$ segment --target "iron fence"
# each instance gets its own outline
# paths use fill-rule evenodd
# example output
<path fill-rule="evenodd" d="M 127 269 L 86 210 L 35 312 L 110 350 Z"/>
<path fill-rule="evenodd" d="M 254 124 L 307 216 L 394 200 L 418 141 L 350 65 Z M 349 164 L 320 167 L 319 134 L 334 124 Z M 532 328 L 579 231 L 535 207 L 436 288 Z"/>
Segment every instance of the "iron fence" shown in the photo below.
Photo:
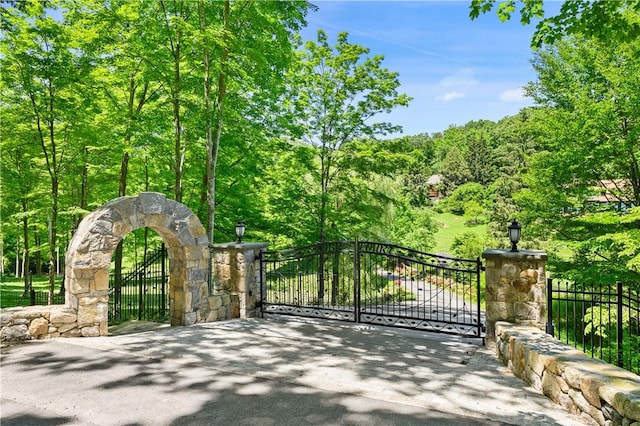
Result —
<path fill-rule="evenodd" d="M 24 306 L 45 305 L 49 305 L 49 291 L 37 291 L 32 288 L 18 296 L 7 295 L 6 297 L 3 293 L 3 298 L 7 297 L 8 301 L 3 299 L 3 304 L 6 306 Z M 54 293 L 53 298 L 53 304 L 65 304 L 65 298 L 64 293 Z"/>
<path fill-rule="evenodd" d="M 588 355 L 618 366 L 640 375 L 640 298 L 638 290 L 619 282 L 613 285 L 601 284 L 580 284 L 557 280 L 547 279 L 547 300 L 548 309 L 547 332 L 562 341 L 583 351 Z"/>
<path fill-rule="evenodd" d="M 37 291 L 31 290 L 30 295 L 30 305 L 48 305 L 49 299 L 49 291 Z M 65 304 L 65 298 L 64 294 L 54 293 L 53 298 L 53 304 Z"/>
<path fill-rule="evenodd" d="M 114 273 L 110 274 L 109 281 L 109 324 L 115 324 L 131 320 L 148 320 L 161 321 L 166 319 L 169 315 L 168 280 L 168 260 L 166 248 L 163 244 L 160 248 L 150 253 L 141 263 L 136 265 L 132 270 L 122 273 L 119 277 Z"/>
<path fill-rule="evenodd" d="M 484 314 L 480 308 L 480 278 L 481 264 L 479 259 L 460 259 L 426 253 L 391 244 L 363 241 L 340 241 L 320 243 L 281 251 L 265 251 L 261 253 L 262 301 L 262 314 L 280 314 L 306 316 L 417 329 L 476 337 L 484 337 Z"/>

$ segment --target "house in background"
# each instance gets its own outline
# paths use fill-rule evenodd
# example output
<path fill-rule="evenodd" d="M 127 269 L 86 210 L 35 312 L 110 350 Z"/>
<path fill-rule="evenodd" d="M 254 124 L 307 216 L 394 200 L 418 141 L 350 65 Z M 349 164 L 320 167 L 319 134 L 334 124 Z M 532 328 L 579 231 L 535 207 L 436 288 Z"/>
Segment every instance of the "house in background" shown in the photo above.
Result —
<path fill-rule="evenodd" d="M 612 205 L 616 211 L 625 211 L 629 208 L 634 207 L 634 204 L 631 192 L 631 185 L 629 180 L 625 179 L 616 179 L 612 180 L 601 180 L 595 188 L 594 186 L 594 191 L 598 194 L 587 197 L 587 205 L 598 206 L 607 206 Z"/>
<path fill-rule="evenodd" d="M 442 197 L 442 191 L 441 193 L 442 185 L 442 179 L 440 175 L 433 174 L 429 177 L 427 181 L 429 198 L 434 202 L 439 201 Z"/>

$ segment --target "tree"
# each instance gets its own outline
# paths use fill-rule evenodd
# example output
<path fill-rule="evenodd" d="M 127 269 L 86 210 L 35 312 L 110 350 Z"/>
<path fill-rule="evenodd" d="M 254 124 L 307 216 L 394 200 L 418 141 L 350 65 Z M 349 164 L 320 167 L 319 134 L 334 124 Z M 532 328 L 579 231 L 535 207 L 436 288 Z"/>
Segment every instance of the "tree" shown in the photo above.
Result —
<path fill-rule="evenodd" d="M 493 148 L 490 144 L 490 139 L 488 133 L 482 132 L 472 132 L 468 137 L 466 154 L 465 158 L 469 169 L 470 176 L 470 180 L 485 186 L 491 183 L 496 178 L 496 164 L 494 156 Z"/>
<path fill-rule="evenodd" d="M 284 73 L 293 59 L 292 32 L 298 30 L 304 21 L 304 17 L 310 5 L 306 2 L 263 2 L 253 1 L 236 3 L 226 0 L 220 8 L 218 3 L 212 3 L 206 9 L 203 1 L 198 1 L 199 26 L 203 56 L 204 115 L 207 164 L 205 177 L 207 190 L 208 233 L 210 244 L 214 242 L 216 199 L 216 172 L 226 115 L 226 100 L 230 96 L 233 102 L 231 116 L 253 118 L 268 123 L 263 116 L 254 117 L 255 110 L 260 110 L 260 114 L 276 109 L 274 105 L 283 84 Z M 220 21 L 212 25 L 211 19 L 207 20 L 207 16 L 220 16 Z M 241 101 L 247 97 L 253 102 L 250 106 Z M 217 84 L 212 83 L 212 74 L 216 75 Z M 247 122 L 248 127 L 256 127 Z"/>
<path fill-rule="evenodd" d="M 506 117 L 498 122 L 491 134 L 491 138 L 494 142 L 494 157 L 496 161 L 496 177 L 487 189 L 490 201 L 487 207 L 490 234 L 497 246 L 509 246 L 505 228 L 514 218 L 519 217 L 519 208 L 514 199 L 514 195 L 523 188 L 522 176 L 528 171 L 530 158 L 537 151 L 537 145 L 541 132 L 539 128 L 544 121 L 546 109 L 542 108 L 527 108 L 522 110 L 516 116 Z M 536 247 L 529 234 L 524 244 L 529 243 Z"/>
<path fill-rule="evenodd" d="M 412 152 L 413 161 L 404 170 L 398 170 L 402 173 L 403 187 L 403 195 L 409 198 L 410 206 L 417 207 L 424 207 L 431 204 L 430 193 L 434 188 L 429 183 L 429 179 L 432 175 L 433 171 L 433 163 L 435 159 L 435 149 L 433 141 L 431 137 L 425 134 L 420 134 L 413 136 L 405 137 L 407 147 L 405 148 L 407 152 Z"/>
<path fill-rule="evenodd" d="M 467 203 L 472 201 L 476 203 L 480 206 L 485 203 L 486 197 L 486 192 L 484 188 L 481 184 L 473 182 L 468 182 L 457 187 L 450 196 L 443 201 L 444 207 L 453 213 L 460 215 L 462 215 L 465 211 Z"/>
<path fill-rule="evenodd" d="M 401 245 L 425 252 L 433 248 L 435 244 L 435 236 L 438 226 L 432 215 L 431 210 L 427 208 L 413 208 L 407 203 L 398 205 L 393 216 L 390 239 L 395 243 Z"/>
<path fill-rule="evenodd" d="M 559 13 L 555 16 L 545 16 L 544 7 L 544 0 L 526 0 L 520 10 L 520 20 L 523 25 L 528 25 L 533 19 L 539 19 L 531 44 L 534 49 L 540 48 L 544 44 L 550 45 L 566 36 L 580 35 L 586 37 L 594 37 L 604 42 L 616 43 L 629 41 L 640 36 L 640 0 L 597 1 L 585 0 L 571 0 L 563 2 Z M 470 19 L 475 19 L 480 15 L 494 10 L 497 0 L 472 0 L 470 7 Z M 502 22 L 510 19 L 516 10 L 516 0 L 506 0 L 500 2 L 496 9 L 496 14 Z"/>
<path fill-rule="evenodd" d="M 331 212 L 340 208 L 341 203 L 354 201 L 340 198 L 340 191 L 352 188 L 354 183 L 339 179 L 349 177 L 350 172 L 358 173 L 361 169 L 353 167 L 355 159 L 362 164 L 365 157 L 355 155 L 359 150 L 347 150 L 348 145 L 360 139 L 366 140 L 368 144 L 375 144 L 374 138 L 400 129 L 388 122 L 373 122 L 378 114 L 391 111 L 395 107 L 407 105 L 410 99 L 407 95 L 398 93 L 399 82 L 397 74 L 382 67 L 383 56 L 368 57 L 369 49 L 349 43 L 347 33 L 339 33 L 336 46 L 330 47 L 326 34 L 321 29 L 317 35 L 317 42 L 307 41 L 304 50 L 299 52 L 299 60 L 289 74 L 290 89 L 283 100 L 289 108 L 294 137 L 299 137 L 307 144 L 316 148 L 319 156 L 318 168 L 312 171 L 312 178 L 318 186 L 319 206 L 314 209 L 317 219 L 317 230 L 319 239 L 324 242 L 329 235 L 341 235 L 331 222 Z"/>
<path fill-rule="evenodd" d="M 451 250 L 454 256 L 461 258 L 470 259 L 478 258 L 487 247 L 487 240 L 477 233 L 472 231 L 465 231 L 463 234 L 456 235 L 451 245 Z"/>
<path fill-rule="evenodd" d="M 526 89 L 538 102 L 546 107 L 546 113 L 542 116 L 544 129 L 540 141 L 540 151 L 532 158 L 530 171 L 524 179 L 528 187 L 519 194 L 519 203 L 527 213 L 525 219 L 531 222 L 533 231 L 571 242 L 575 249 L 575 263 L 586 275 L 624 279 L 632 271 L 639 274 L 640 248 L 637 214 L 614 209 L 617 204 L 640 206 L 640 108 L 634 99 L 640 88 L 640 40 L 613 46 L 596 39 L 575 39 L 559 42 L 552 47 L 537 53 L 533 63 L 539 78 Z M 589 201 L 591 196 L 599 195 L 599 188 L 610 188 L 605 191 L 614 202 L 597 205 Z"/>
<path fill-rule="evenodd" d="M 470 181 L 471 179 L 471 174 L 467 162 L 457 146 L 453 146 L 448 151 L 440 168 L 440 172 L 443 177 L 444 193 L 447 195 L 452 194 L 456 188 Z"/>
<path fill-rule="evenodd" d="M 464 212 L 465 224 L 472 225 L 477 225 L 483 222 L 484 209 L 478 201 L 472 200 L 464 203 Z"/>
<path fill-rule="evenodd" d="M 59 197 L 62 182 L 69 170 L 66 164 L 83 151 L 80 142 L 86 134 L 87 116 L 92 110 L 92 100 L 83 90 L 80 81 L 87 77 L 92 65 L 82 52 L 69 48 L 72 35 L 67 25 L 48 16 L 43 4 L 38 2 L 29 2 L 24 10 L 10 7 L 3 12 L 3 25 L 8 30 L 2 40 L 3 80 L 6 105 L 21 109 L 29 124 L 28 131 L 32 142 L 41 148 L 40 161 L 49 178 L 50 196 L 50 205 L 47 213 L 49 261 L 49 303 L 52 303 L 55 284 L 58 224 L 60 209 Z"/>

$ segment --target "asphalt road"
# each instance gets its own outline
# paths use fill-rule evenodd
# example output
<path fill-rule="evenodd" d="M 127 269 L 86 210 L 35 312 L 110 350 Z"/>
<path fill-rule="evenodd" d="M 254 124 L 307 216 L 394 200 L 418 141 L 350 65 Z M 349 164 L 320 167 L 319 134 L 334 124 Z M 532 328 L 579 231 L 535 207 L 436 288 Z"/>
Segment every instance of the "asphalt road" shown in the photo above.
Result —
<path fill-rule="evenodd" d="M 161 327 L 151 331 L 97 338 L 79 338 L 36 341 L 1 348 L 0 421 L 1 425 L 437 425 L 578 425 L 583 424 L 525 385 L 476 342 L 453 337 L 326 321 L 285 321 L 278 319 L 253 319 L 204 324 L 187 327 Z M 145 324 L 134 324 L 133 329 L 145 328 Z"/>

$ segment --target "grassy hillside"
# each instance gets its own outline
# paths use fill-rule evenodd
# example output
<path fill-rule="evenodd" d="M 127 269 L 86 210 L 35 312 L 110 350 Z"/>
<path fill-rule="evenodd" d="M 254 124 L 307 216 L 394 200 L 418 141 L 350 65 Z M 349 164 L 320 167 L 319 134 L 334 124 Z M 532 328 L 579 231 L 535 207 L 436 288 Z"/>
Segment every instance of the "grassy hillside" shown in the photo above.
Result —
<path fill-rule="evenodd" d="M 435 236 L 436 244 L 433 250 L 435 252 L 451 252 L 450 248 L 453 241 L 456 236 L 467 231 L 473 231 L 483 236 L 487 231 L 487 225 L 482 225 L 468 226 L 464 224 L 464 218 L 450 213 L 437 213 L 434 217 L 440 226 L 438 231 Z"/>

